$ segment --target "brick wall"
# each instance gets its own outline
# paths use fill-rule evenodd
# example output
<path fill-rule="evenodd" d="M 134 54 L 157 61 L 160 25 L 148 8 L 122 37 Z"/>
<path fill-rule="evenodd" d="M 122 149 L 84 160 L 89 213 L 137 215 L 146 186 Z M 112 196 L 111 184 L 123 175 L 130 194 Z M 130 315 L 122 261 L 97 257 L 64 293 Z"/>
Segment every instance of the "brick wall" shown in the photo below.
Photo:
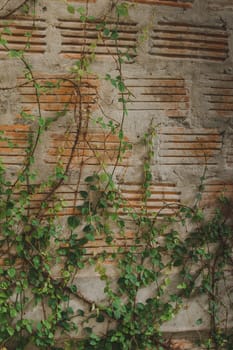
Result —
<path fill-rule="evenodd" d="M 129 47 L 132 59 L 122 67 L 126 84 L 132 93 L 124 128 L 126 139 L 136 146 L 125 153 L 116 173 L 124 196 L 136 211 L 141 205 L 141 194 L 139 188 L 144 151 L 138 140 L 150 125 L 151 121 L 158 126 L 153 165 L 154 184 L 148 206 L 150 212 L 171 215 L 179 203 L 192 204 L 205 166 L 207 164 L 206 185 L 201 205 L 209 212 L 217 202 L 218 196 L 222 194 L 233 200 L 233 50 L 232 41 L 233 31 L 233 0 L 130 0 L 130 19 L 119 24 L 119 49 L 124 50 L 125 46 Z M 81 98 L 84 112 L 99 115 L 103 108 L 106 113 L 120 121 L 119 97 L 103 78 L 107 70 L 114 73 L 114 62 L 110 55 L 117 53 L 113 40 L 100 41 L 95 27 L 110 4 L 107 0 L 89 1 L 89 12 L 97 18 L 85 25 L 66 11 L 66 6 L 58 0 L 39 0 L 35 19 L 24 15 L 20 9 L 6 17 L 18 5 L 13 1 L 0 8 L 0 32 L 7 25 L 13 35 L 3 34 L 12 49 L 23 49 L 27 43 L 25 32 L 32 30 L 29 47 L 26 51 L 26 56 L 32 65 L 37 79 L 46 89 L 46 82 L 63 81 L 50 92 L 40 96 L 40 107 L 44 116 L 51 117 L 57 112 L 66 109 L 67 117 L 58 119 L 54 127 L 39 146 L 41 177 L 46 178 L 59 157 L 66 163 L 72 150 L 72 141 L 75 135 L 71 128 L 68 137 L 66 133 L 67 124 Z M 22 75 L 22 65 L 15 60 L 8 58 L 6 50 L 0 47 L 0 128 L 17 147 L 11 148 L 4 140 L 0 140 L 0 156 L 13 178 L 23 163 L 28 140 L 29 127 L 22 121 L 19 111 L 37 114 L 37 105 L 33 87 Z M 90 125 L 88 135 L 82 135 L 75 151 L 67 182 L 58 191 L 58 196 L 66 202 L 60 216 L 66 216 L 72 213 L 73 204 L 82 200 L 76 196 L 76 186 L 80 165 L 84 166 L 83 174 L 88 174 L 102 162 L 110 169 L 116 161 L 119 139 L 100 130 L 95 125 Z M 80 88 L 81 97 L 76 92 L 75 86 L 68 80 L 73 76 L 67 69 L 80 57 L 84 43 L 87 51 L 92 42 L 96 42 L 96 60 L 92 67 L 95 74 L 88 75 Z M 189 305 L 184 316 L 163 327 L 165 331 L 178 334 L 181 338 L 190 332 L 203 329 L 194 323 L 195 313 L 200 311 L 195 303 Z M 87 247 L 88 254 L 94 254 L 104 248 L 100 237 Z M 127 238 L 116 237 L 115 245 L 130 245 L 133 232 L 129 230 Z M 32 198 L 31 211 L 36 209 L 38 200 L 47 196 L 46 189 Z M 93 297 L 98 299 L 101 294 L 97 284 Z M 69 4 L 82 5 L 83 1 L 69 0 Z M 85 289 L 91 286 L 85 283 L 89 270 L 83 277 Z M 107 24 L 114 27 L 114 20 L 107 18 Z M 163 204 L 169 204 L 166 210 L 161 211 Z M 93 278 L 92 289 L 97 277 L 93 272 Z"/>

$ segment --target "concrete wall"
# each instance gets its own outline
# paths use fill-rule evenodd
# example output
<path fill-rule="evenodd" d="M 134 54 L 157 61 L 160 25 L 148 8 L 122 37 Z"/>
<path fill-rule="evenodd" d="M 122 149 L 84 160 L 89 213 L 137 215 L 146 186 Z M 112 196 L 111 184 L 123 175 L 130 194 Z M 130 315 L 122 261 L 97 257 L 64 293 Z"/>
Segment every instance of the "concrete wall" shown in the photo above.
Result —
<path fill-rule="evenodd" d="M 202 204 L 208 212 L 217 202 L 218 197 L 222 192 L 232 200 L 233 194 L 233 182 L 232 178 L 233 160 L 233 0 L 130 0 L 130 19 L 119 25 L 120 39 L 120 47 L 124 48 L 125 43 L 132 48 L 139 46 L 131 62 L 123 66 L 125 82 L 135 97 L 128 105 L 129 113 L 124 126 L 125 135 L 134 145 L 133 151 L 127 151 L 116 175 L 125 197 L 131 199 L 132 206 L 136 207 L 141 202 L 137 195 L 142 173 L 141 168 L 145 151 L 139 141 L 150 125 L 152 119 L 154 125 L 159 125 L 153 167 L 154 181 L 150 211 L 159 211 L 164 202 L 192 204 L 205 165 L 207 165 L 206 182 Z M 23 15 L 20 10 L 4 19 L 21 2 L 7 1 L 0 6 L 1 28 L 6 24 L 12 31 L 13 35 L 8 38 L 11 48 L 21 49 L 25 44 L 24 30 L 30 31 L 34 22 L 30 47 L 26 55 L 32 65 L 35 76 L 42 83 L 47 80 L 70 77 L 69 67 L 79 58 L 84 43 L 83 24 L 74 16 L 66 11 L 66 5 L 60 0 L 38 0 L 35 20 Z M 4 130 L 15 141 L 20 140 L 22 147 L 15 149 L 0 147 L 0 155 L 13 178 L 22 164 L 27 140 L 28 126 L 19 116 L 19 110 L 37 113 L 37 106 L 32 86 L 25 83 L 21 63 L 13 59 L 9 59 L 4 48 L 0 48 L 0 130 Z M 80 163 L 84 164 L 84 176 L 98 166 L 95 155 L 89 148 L 90 144 L 97 149 L 98 155 L 110 169 L 116 160 L 119 141 L 113 136 L 104 137 L 103 132 L 91 123 L 86 141 L 82 140 L 82 148 L 77 148 L 69 173 L 69 181 L 60 188 L 58 195 L 66 200 L 62 214 L 64 218 L 71 213 L 73 204 L 76 199 L 75 190 L 79 173 Z M 103 77 L 107 71 L 115 75 L 115 66 L 111 55 L 115 49 L 110 41 L 104 45 L 98 42 L 96 52 L 96 60 L 92 67 L 93 72 L 89 75 L 81 88 L 85 100 L 83 108 L 97 116 L 101 114 L 100 107 L 117 120 L 121 120 L 121 113 L 116 92 Z M 72 117 L 74 104 L 70 104 L 68 115 L 58 120 L 39 146 L 41 177 L 46 178 L 60 155 L 65 163 L 71 151 L 71 144 L 67 142 L 65 132 L 67 123 Z M 193 300 L 176 320 L 164 326 L 164 331 L 188 335 L 192 331 L 206 329 L 208 323 L 197 326 L 195 322 L 206 308 L 205 300 Z M 53 94 L 41 97 L 41 109 L 44 116 L 51 116 L 68 102 L 70 97 L 76 102 L 75 92 L 72 85 L 67 82 L 55 90 Z M 92 270 L 83 272 L 76 281 L 92 301 L 103 299 L 103 284 Z M 98 18 L 109 11 L 111 5 L 109 0 L 89 1 L 89 14 Z M 90 246 L 88 252 L 94 254 L 101 250 L 103 242 L 100 238 Z M 86 30 L 89 44 L 95 39 L 95 31 L 92 24 L 88 24 Z M 79 6 L 82 2 L 69 0 L 69 3 Z M 58 150 L 60 145 L 65 145 L 65 151 Z M 166 213 L 170 215 L 171 209 L 167 209 Z M 103 142 L 107 146 L 104 152 Z"/>

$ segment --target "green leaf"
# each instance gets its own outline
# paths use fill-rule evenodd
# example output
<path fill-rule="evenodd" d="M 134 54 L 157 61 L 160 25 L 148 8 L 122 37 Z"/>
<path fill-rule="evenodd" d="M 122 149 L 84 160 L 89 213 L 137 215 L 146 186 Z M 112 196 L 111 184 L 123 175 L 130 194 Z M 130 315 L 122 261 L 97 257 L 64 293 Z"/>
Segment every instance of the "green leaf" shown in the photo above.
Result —
<path fill-rule="evenodd" d="M 85 182 L 86 182 L 90 183 L 95 181 L 95 177 L 93 176 L 89 176 L 85 178 Z"/>
<path fill-rule="evenodd" d="M 203 322 L 202 318 L 198 318 L 200 319 L 196 320 L 195 324 L 196 322 L 196 325 L 201 325 Z"/>
<path fill-rule="evenodd" d="M 124 136 L 123 130 L 121 129 L 118 134 L 119 139 L 122 140 L 123 140 Z"/>
<path fill-rule="evenodd" d="M 70 272 L 68 271 L 63 271 L 63 277 L 65 278 L 69 278 L 70 276 Z"/>
<path fill-rule="evenodd" d="M 80 225 L 81 221 L 79 217 L 77 215 L 73 215 L 73 216 L 68 217 L 67 221 L 68 225 L 71 229 L 75 229 L 76 228 Z"/>
<path fill-rule="evenodd" d="M 150 172 L 146 172 L 145 177 L 146 182 L 147 181 L 151 181 L 152 179 L 152 173 Z"/>
<path fill-rule="evenodd" d="M 6 292 L 0 291 L 0 302 L 1 304 L 3 299 L 4 300 L 8 299 L 8 296 Z"/>
<path fill-rule="evenodd" d="M 89 188 L 91 191 L 98 191 L 98 187 L 95 185 L 90 185 Z"/>
<path fill-rule="evenodd" d="M 67 7 L 67 11 L 72 14 L 76 13 L 75 12 L 75 7 L 71 5 L 68 5 Z"/>
<path fill-rule="evenodd" d="M 119 17 L 127 17 L 129 15 L 128 12 L 128 4 L 126 3 L 122 3 L 116 6 L 116 12 Z"/>
<path fill-rule="evenodd" d="M 0 45 L 6 46 L 8 42 L 7 41 L 7 40 L 2 38 L 1 36 L 0 38 Z"/>
<path fill-rule="evenodd" d="M 30 32 L 26 32 L 24 35 L 25 37 L 30 38 L 32 37 L 32 33 Z"/>
<path fill-rule="evenodd" d="M 23 56 L 23 52 L 19 50 L 10 50 L 8 54 L 10 56 L 8 57 L 15 58 L 21 58 Z M 0 43 L 1 45 L 1 41 L 0 39 Z"/>
<path fill-rule="evenodd" d="M 107 73 L 105 76 L 105 80 L 110 80 L 111 79 L 111 75 Z"/>
<path fill-rule="evenodd" d="M 105 36 L 109 36 L 110 32 L 111 31 L 107 28 L 106 27 L 103 31 L 103 35 Z"/>
<path fill-rule="evenodd" d="M 93 16 L 89 16 L 87 17 L 88 21 L 95 21 L 96 18 Z"/>
<path fill-rule="evenodd" d="M 11 318 L 15 318 L 16 317 L 18 312 L 17 311 L 15 308 L 11 308 L 10 311 L 10 316 Z"/>
<path fill-rule="evenodd" d="M 14 207 L 14 202 L 13 202 L 9 200 L 6 204 L 6 208 L 9 209 L 13 209 Z"/>
<path fill-rule="evenodd" d="M 184 283 L 182 283 L 178 285 L 177 284 L 177 289 L 186 289 L 187 287 L 186 283 L 182 282 Z"/>
<path fill-rule="evenodd" d="M 99 314 L 96 319 L 96 321 L 100 323 L 104 322 L 105 318 L 103 315 L 104 314 Z"/>
<path fill-rule="evenodd" d="M 7 330 L 8 334 L 11 336 L 13 336 L 15 332 L 14 329 L 15 328 L 13 328 L 9 326 L 8 325 Z"/>
<path fill-rule="evenodd" d="M 79 191 L 80 194 L 83 199 L 87 199 L 88 195 L 88 192 L 84 191 Z"/>
<path fill-rule="evenodd" d="M 90 225 L 86 225 L 83 229 L 83 232 L 87 233 L 91 233 L 95 232 L 95 227 L 93 225 L 89 224 Z"/>
<path fill-rule="evenodd" d="M 86 16 L 84 15 L 80 15 L 80 20 L 81 22 L 85 22 L 86 20 Z"/>
<path fill-rule="evenodd" d="M 77 312 L 78 316 L 79 316 L 83 317 L 84 315 L 84 311 L 82 309 L 78 309 Z"/>
<path fill-rule="evenodd" d="M 110 38 L 113 40 L 117 40 L 119 36 L 119 34 L 117 30 L 112 30 Z"/>
<path fill-rule="evenodd" d="M 40 117 L 38 120 L 38 122 L 39 126 L 43 128 L 45 125 L 46 124 L 45 119 Z"/>
<path fill-rule="evenodd" d="M 109 174 L 108 174 L 104 172 L 100 174 L 100 182 L 103 183 L 107 182 L 109 179 Z"/>
<path fill-rule="evenodd" d="M 77 286 L 76 285 L 72 285 L 71 284 L 70 289 L 73 293 L 76 293 L 77 291 Z"/>
<path fill-rule="evenodd" d="M 14 278 L 16 274 L 16 269 L 12 267 L 13 268 L 8 269 L 8 271 L 7 272 L 10 278 Z"/>
<path fill-rule="evenodd" d="M 125 90 L 125 86 L 124 82 L 120 81 L 118 84 L 118 88 L 120 92 L 124 92 Z"/>
<path fill-rule="evenodd" d="M 3 32 L 9 35 L 12 35 L 12 32 L 9 27 L 5 27 L 3 30 Z"/>
<path fill-rule="evenodd" d="M 35 269 L 39 269 L 41 262 L 41 260 L 39 256 L 34 256 L 33 258 L 33 262 Z"/>
<path fill-rule="evenodd" d="M 105 198 L 100 198 L 98 205 L 100 208 L 107 208 L 108 205 L 107 202 Z"/>
<path fill-rule="evenodd" d="M 31 324 L 30 326 L 30 324 L 26 324 L 26 326 L 25 326 L 27 330 L 31 335 L 33 331 Z"/>
<path fill-rule="evenodd" d="M 92 328 L 90 327 L 84 327 L 83 330 L 89 335 L 93 334 L 92 333 Z"/>
<path fill-rule="evenodd" d="M 88 233 L 84 236 L 90 241 L 94 241 L 95 239 L 95 237 L 93 233 Z"/>
<path fill-rule="evenodd" d="M 84 7 L 83 6 L 79 6 L 81 7 L 78 7 L 77 11 L 80 15 L 84 15 L 86 11 Z"/>

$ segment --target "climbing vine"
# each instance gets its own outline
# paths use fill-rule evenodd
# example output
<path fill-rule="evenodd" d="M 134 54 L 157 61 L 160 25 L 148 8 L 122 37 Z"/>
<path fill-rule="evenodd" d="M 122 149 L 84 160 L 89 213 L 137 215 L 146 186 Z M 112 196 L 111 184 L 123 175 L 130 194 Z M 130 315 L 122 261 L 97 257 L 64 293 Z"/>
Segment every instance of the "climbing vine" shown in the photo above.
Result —
<path fill-rule="evenodd" d="M 228 325 L 231 319 L 230 310 L 232 306 L 232 269 L 233 261 L 232 250 L 233 234 L 231 223 L 223 210 L 229 205 L 225 197 L 221 197 L 219 208 L 208 221 L 199 207 L 199 203 L 205 183 L 205 176 L 201 179 L 197 200 L 192 208 L 181 204 L 175 206 L 165 203 L 158 213 L 151 213 L 148 208 L 153 182 L 153 174 L 151 166 L 155 153 L 156 126 L 152 123 L 148 132 L 141 137 L 146 152 L 142 172 L 143 179 L 139 193 L 142 205 L 138 210 L 133 208 L 122 192 L 115 175 L 117 169 L 122 163 L 125 154 L 131 150 L 132 146 L 125 137 L 124 124 L 128 114 L 127 106 L 133 95 L 125 83 L 122 66 L 132 60 L 132 51 L 126 47 L 124 52 L 119 47 L 118 23 L 128 17 L 128 3 L 113 2 L 110 10 L 114 18 L 114 25 L 105 16 L 96 24 L 97 40 L 88 46 L 84 45 L 79 59 L 72 64 L 69 77 L 42 81 L 36 75 L 27 57 L 32 32 L 24 33 L 27 39 L 24 50 L 11 49 L 8 41 L 12 34 L 7 22 L 0 35 L 0 43 L 10 57 L 22 63 L 25 81 L 20 86 L 32 85 L 37 106 L 37 114 L 22 110 L 20 116 L 22 125 L 28 126 L 28 137 L 24 162 L 20 170 L 12 177 L 4 163 L 0 163 L 0 243 L 1 247 L 0 290 L 0 349 L 25 349 L 31 346 L 41 349 L 126 350 L 142 349 L 170 350 L 178 348 L 173 339 L 162 332 L 161 328 L 164 323 L 174 318 L 188 301 L 195 297 L 205 296 L 208 306 L 209 327 L 208 335 L 200 338 L 200 344 L 206 349 L 232 349 L 233 334 Z M 72 119 L 68 119 L 64 142 L 72 142 L 68 157 L 63 161 L 64 148 L 58 149 L 56 166 L 43 181 L 37 168 L 38 149 L 41 141 L 60 119 L 68 115 L 71 102 L 67 102 L 64 107 L 51 117 L 44 116 L 41 106 L 43 97 L 62 87 L 64 83 L 69 83 L 73 89 Z M 120 121 L 106 115 L 97 98 L 95 102 L 103 113 L 96 117 L 86 105 L 82 87 L 92 72 L 96 46 L 110 39 L 117 51 L 112 56 L 115 67 L 115 74 L 107 72 L 103 78 L 117 93 L 122 112 Z M 64 209 L 64 201 L 59 196 L 59 189 L 69 182 L 70 169 L 78 148 L 83 142 L 87 144 L 98 165 L 91 174 L 85 175 L 85 163 L 81 154 L 80 166 L 75 185 L 75 199 L 66 221 L 60 216 Z M 104 131 L 104 140 L 110 135 L 116 137 L 118 143 L 113 166 L 109 168 L 89 142 L 88 135 L 91 122 Z M 102 302 L 91 299 L 82 292 L 77 282 L 83 269 L 94 269 L 103 287 L 104 298 Z M 95 18 L 88 14 L 88 1 L 85 7 L 67 5 L 68 12 L 83 22 L 83 32 L 88 23 L 95 23 Z M 19 147 L 6 132 L 2 132 L 0 142 L 10 149 Z M 88 254 L 88 247 L 98 239 L 102 239 L 105 248 L 95 254 Z M 173 208 L 173 216 L 163 215 L 169 205 Z M 25 16 L 30 16 L 30 5 L 24 5 Z M 123 244 L 118 246 L 114 243 L 119 236 Z M 109 266 L 113 266 L 115 271 L 114 277 L 109 271 Z M 139 297 L 145 289 L 148 298 Z M 204 321 L 199 317 L 196 324 L 200 324 Z M 31 18 L 33 24 L 35 12 Z"/>

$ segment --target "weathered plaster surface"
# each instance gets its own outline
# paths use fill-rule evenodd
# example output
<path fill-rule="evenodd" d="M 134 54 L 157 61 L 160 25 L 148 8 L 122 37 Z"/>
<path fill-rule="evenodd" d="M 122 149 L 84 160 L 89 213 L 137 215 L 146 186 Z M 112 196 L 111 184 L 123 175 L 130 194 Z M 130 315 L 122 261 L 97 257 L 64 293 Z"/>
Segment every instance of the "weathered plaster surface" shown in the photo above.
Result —
<path fill-rule="evenodd" d="M 233 2 L 229 0 L 192 0 L 188 1 L 132 0 L 133 6 L 129 8 L 130 20 L 120 26 L 121 35 L 132 47 L 139 41 L 139 46 L 133 62 L 123 67 L 126 82 L 136 98 L 129 105 L 129 114 L 125 122 L 125 134 L 135 145 L 134 151 L 127 153 L 117 173 L 117 177 L 126 193 L 129 187 L 137 192 L 137 185 L 141 178 L 141 166 L 143 161 L 144 149 L 138 142 L 153 120 L 154 125 L 159 124 L 153 168 L 154 176 L 154 191 L 159 188 L 164 197 L 154 201 L 171 200 L 188 204 L 192 203 L 206 162 L 207 164 L 207 184 L 202 202 L 209 208 L 213 207 L 219 194 L 223 191 L 232 201 L 233 195 L 233 68 Z M 43 79 L 69 75 L 68 69 L 79 56 L 83 38 L 76 39 L 68 34 L 83 26 L 69 14 L 62 2 L 54 0 L 40 0 L 36 16 L 31 46 L 28 50 L 27 56 L 37 76 Z M 28 95 L 22 89 L 17 88 L 17 82 L 23 82 L 22 66 L 14 60 L 10 60 L 4 50 L 0 49 L 0 97 L 0 129 L 6 129 L 17 138 L 18 132 L 27 135 L 27 126 L 21 126 L 18 114 L 19 110 L 23 107 L 36 113 L 36 105 L 29 90 Z M 97 113 L 95 90 L 103 99 L 101 103 L 106 113 L 120 120 L 120 110 L 116 93 L 104 79 L 106 71 L 114 73 L 114 63 L 104 46 L 97 46 L 96 61 L 93 65 L 93 71 L 98 73 L 100 79 L 98 83 L 94 76 L 90 76 L 87 83 L 93 91 L 92 98 L 87 101 L 87 106 Z M 200 299 L 191 301 L 175 320 L 164 326 L 164 331 L 183 334 L 190 332 L 205 330 L 208 318 L 205 312 L 206 302 Z M 40 164 L 43 168 L 42 176 L 46 177 L 56 160 L 56 148 L 63 139 L 67 118 L 61 118 L 39 147 Z M 95 301 L 103 298 L 103 288 L 102 283 L 94 271 L 85 271 L 76 279 L 82 291 Z M 72 186 L 78 174 L 79 160 L 78 153 L 71 167 L 69 187 L 65 185 L 61 194 L 65 196 L 68 203 L 73 200 Z M 3 154 L 3 160 L 10 168 L 13 176 L 19 167 L 23 158 L 22 150 L 18 149 L 13 155 Z M 43 113 L 49 116 L 66 97 L 62 96 L 62 101 L 58 90 L 47 104 L 46 98 L 41 105 Z M 90 1 L 89 10 L 96 18 L 107 12 L 110 5 L 108 0 Z M 5 1 L 0 6 L 0 17 L 4 17 L 23 1 Z M 18 17 L 8 23 L 14 35 L 14 22 L 20 28 L 32 26 L 30 20 Z M 101 154 L 109 168 L 114 164 L 116 154 L 110 147 L 106 154 Z M 83 174 L 88 174 L 95 163 L 86 149 L 86 165 Z M 101 142 L 101 134 L 94 127 L 90 136 L 90 142 Z M 195 321 L 202 315 L 206 320 L 202 326 L 196 326 Z M 18 35 L 11 47 L 21 48 L 20 38 Z M 101 241 L 90 249 L 93 254 L 101 248 Z M 141 291 L 140 298 L 145 299 L 150 290 Z M 64 218 L 69 212 L 69 204 L 64 209 Z M 83 4 L 76 1 L 68 1 L 74 4 Z M 116 140 L 108 139 L 109 145 Z M 71 88 L 66 86 L 68 96 Z M 87 28 L 88 33 L 92 33 L 91 28 Z"/>

